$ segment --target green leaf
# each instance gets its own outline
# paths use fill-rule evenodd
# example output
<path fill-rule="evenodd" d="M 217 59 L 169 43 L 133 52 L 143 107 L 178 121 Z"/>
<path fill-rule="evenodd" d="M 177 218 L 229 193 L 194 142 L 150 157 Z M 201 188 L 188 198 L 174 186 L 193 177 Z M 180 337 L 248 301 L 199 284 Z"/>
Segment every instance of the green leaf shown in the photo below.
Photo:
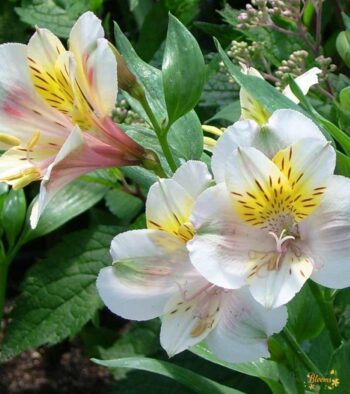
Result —
<path fill-rule="evenodd" d="M 111 360 L 102 360 L 92 359 L 95 363 L 111 368 L 131 368 L 156 373 L 170 378 L 190 388 L 194 391 L 201 394 L 242 394 L 242 392 L 220 384 L 214 381 L 182 367 L 167 362 L 144 357 L 128 357 L 126 358 Z"/>
<path fill-rule="evenodd" d="M 26 201 L 24 193 L 22 189 L 15 191 L 12 188 L 5 198 L 1 213 L 1 223 L 6 235 L 7 240 L 10 246 L 13 246 L 19 233 L 20 233 L 24 223 L 26 215 Z"/>
<path fill-rule="evenodd" d="M 122 32 L 117 23 L 115 21 L 114 25 L 114 29 L 116 45 L 118 49 L 124 58 L 131 72 L 135 75 L 139 83 L 143 85 L 145 90 L 146 98 L 159 124 L 164 125 L 166 121 L 166 108 L 161 77 L 161 71 L 144 62 L 137 54 L 128 39 Z M 148 119 L 140 104 L 124 91 L 125 95 L 132 106 L 144 119 Z"/>
<path fill-rule="evenodd" d="M 344 108 L 345 109 L 350 112 L 350 86 L 349 86 L 342 89 L 339 94 L 339 99 L 340 103 Z"/>
<path fill-rule="evenodd" d="M 204 123 L 208 124 L 214 121 L 220 120 L 224 120 L 231 124 L 239 120 L 241 112 L 240 101 L 236 100 L 226 106 L 221 110 L 213 116 Z"/>
<path fill-rule="evenodd" d="M 194 26 L 198 29 L 209 35 L 211 37 L 215 36 L 225 48 L 227 46 L 234 40 L 238 40 L 242 37 L 242 33 L 235 30 L 230 26 L 226 24 L 215 24 L 206 22 L 194 21 Z"/>
<path fill-rule="evenodd" d="M 341 152 L 337 151 L 336 169 L 335 172 L 340 175 L 347 176 L 345 177 L 350 177 L 350 157 L 349 157 L 345 155 Z"/>
<path fill-rule="evenodd" d="M 220 110 L 229 105 L 234 101 L 238 101 L 238 86 L 232 80 L 226 71 L 227 70 L 222 70 L 216 71 L 214 67 L 215 67 L 215 56 L 208 67 L 212 67 L 212 75 L 208 74 L 208 79 L 204 87 L 198 106 L 201 110 L 203 108 L 206 115 L 208 112 L 208 107 L 212 107 L 209 109 L 214 109 L 214 113 Z"/>
<path fill-rule="evenodd" d="M 111 258 L 109 254 L 110 242 L 120 229 L 113 227 L 105 227 L 101 226 L 91 230 L 80 231 L 65 237 L 62 243 L 58 245 L 49 252 L 48 257 L 31 268 L 22 286 L 22 291 L 16 302 L 6 334 L 1 348 L 0 361 L 8 360 L 23 351 L 46 344 L 51 345 L 57 343 L 70 336 L 74 335 L 91 319 L 102 304 L 97 292 L 95 283 L 99 270 L 111 263 Z"/>
<path fill-rule="evenodd" d="M 147 190 L 148 190 L 151 185 L 158 180 L 154 173 L 141 167 L 132 166 L 134 167 L 132 167 L 123 167 L 122 169 L 122 173 Z"/>
<path fill-rule="evenodd" d="M 70 29 L 81 14 L 90 9 L 91 4 L 91 0 L 74 0 L 76 1 L 63 0 L 59 2 L 52 0 L 32 0 L 31 2 L 23 2 L 22 7 L 16 7 L 15 10 L 22 21 L 34 27 L 37 26 L 49 29 L 55 34 L 66 39 L 69 35 Z"/>
<path fill-rule="evenodd" d="M 122 334 L 122 336 L 115 341 L 110 347 L 106 348 L 99 347 L 99 353 L 101 358 L 105 360 L 137 356 L 148 356 L 156 353 L 159 348 L 159 332 L 160 322 L 158 318 L 150 321 L 133 323 L 129 326 L 128 331 Z M 114 378 L 119 379 L 124 378 L 129 370 L 124 368 L 120 369 L 112 369 L 112 371 Z"/>
<path fill-rule="evenodd" d="M 199 160 L 203 152 L 203 134 L 200 121 L 195 111 L 191 111 L 173 123 L 168 133 L 168 140 L 170 144 L 176 151 L 175 156 L 180 159 L 185 160 Z"/>
<path fill-rule="evenodd" d="M 199 11 L 200 7 L 200 0 L 161 0 L 165 5 L 169 11 L 179 19 L 184 25 L 188 25 L 195 17 Z"/>
<path fill-rule="evenodd" d="M 350 385 L 350 376 L 349 372 L 350 368 L 350 348 L 348 343 L 343 343 L 333 354 L 331 362 L 329 366 L 328 371 L 334 370 L 334 375 L 329 375 L 329 371 L 327 374 L 327 377 L 338 378 L 339 380 L 339 386 L 335 388 L 332 386 L 332 392 L 336 394 L 348 394 Z M 322 384 L 321 393 L 329 393 L 329 389 L 326 388 L 331 385 Z"/>
<path fill-rule="evenodd" d="M 143 202 L 138 198 L 119 189 L 115 189 L 108 192 L 105 197 L 107 206 L 112 213 L 116 216 L 123 221 L 130 222 L 141 210 L 143 206 Z"/>
<path fill-rule="evenodd" d="M 162 76 L 165 99 L 170 124 L 194 108 L 200 97 L 205 81 L 205 65 L 203 56 L 199 46 L 196 40 L 188 30 L 173 16 L 169 14 L 169 22 L 164 54 L 162 68 Z"/>
<path fill-rule="evenodd" d="M 67 185 L 54 196 L 41 215 L 38 225 L 34 230 L 30 228 L 29 220 L 27 220 L 24 238 L 25 242 L 45 235 L 53 231 L 68 221 L 84 212 L 101 200 L 109 188 L 103 185 L 85 182 L 80 180 L 75 180 Z"/>
<path fill-rule="evenodd" d="M 140 57 L 146 61 L 150 61 L 164 40 L 166 35 L 167 27 L 167 17 L 168 11 L 161 2 L 154 5 L 147 14 L 143 22 L 141 30 L 140 29 L 139 39 L 136 46 L 136 49 Z M 158 23 L 154 23 L 155 20 Z"/>
<path fill-rule="evenodd" d="M 350 155 L 350 137 L 330 121 L 322 117 L 321 115 L 317 114 L 316 116 L 318 120 L 321 124 L 329 133 L 334 139 L 336 141 L 337 141 L 344 150 L 344 152 Z"/>
<path fill-rule="evenodd" d="M 244 363 L 230 363 L 219 359 L 210 352 L 202 343 L 191 348 L 192 352 L 206 360 L 244 374 L 262 379 L 270 388 L 274 394 L 285 394 L 284 388 L 282 386 L 279 382 L 279 368 L 277 363 L 273 361 L 262 359 L 256 362 Z"/>
<path fill-rule="evenodd" d="M 313 296 L 308 286 L 304 286 L 300 292 L 288 303 L 288 328 L 290 328 L 299 342 L 318 336 L 324 327 L 323 317 L 319 308 L 315 304 Z M 307 319 L 304 317 L 307 316 Z"/>
<path fill-rule="evenodd" d="M 347 66 L 350 67 L 350 31 L 348 30 L 340 32 L 336 40 L 336 47 L 339 54 L 342 59 Z"/>
<path fill-rule="evenodd" d="M 350 31 L 350 16 L 347 15 L 343 12 L 341 12 L 341 13 L 343 20 L 345 26 L 348 31 Z"/>

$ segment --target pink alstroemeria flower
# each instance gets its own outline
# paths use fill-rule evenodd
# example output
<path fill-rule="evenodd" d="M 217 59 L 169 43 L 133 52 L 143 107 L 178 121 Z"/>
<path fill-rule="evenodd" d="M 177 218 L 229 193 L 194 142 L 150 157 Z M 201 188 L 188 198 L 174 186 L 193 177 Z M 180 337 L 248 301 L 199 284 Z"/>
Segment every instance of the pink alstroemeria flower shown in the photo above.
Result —
<path fill-rule="evenodd" d="M 144 149 L 126 135 L 111 119 L 110 115 L 117 99 L 117 62 L 108 42 L 105 38 L 101 22 L 93 13 L 87 12 L 80 17 L 71 30 L 69 40 L 69 50 L 66 50 L 59 39 L 47 29 L 38 29 L 27 45 L 12 43 L 0 45 L 0 149 L 7 150 L 0 159 L 0 181 L 8 183 L 16 189 L 23 187 L 35 180 L 41 180 L 40 195 L 31 213 L 31 226 L 35 227 L 44 208 L 57 190 L 73 179 L 98 168 L 136 164 L 141 161 L 144 153 Z"/>

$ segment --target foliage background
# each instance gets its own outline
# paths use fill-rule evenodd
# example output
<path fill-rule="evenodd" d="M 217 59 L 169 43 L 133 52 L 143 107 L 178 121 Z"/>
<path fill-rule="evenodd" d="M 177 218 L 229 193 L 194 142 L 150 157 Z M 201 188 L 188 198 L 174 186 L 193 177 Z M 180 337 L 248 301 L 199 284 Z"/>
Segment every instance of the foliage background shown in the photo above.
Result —
<path fill-rule="evenodd" d="M 127 168 L 98 171 L 70 184 L 57 196 L 44 216 L 37 230 L 30 232 L 26 219 L 27 207 L 38 192 L 37 184 L 16 193 L 3 188 L 0 195 L 2 248 L 2 257 L 13 260 L 10 270 L 7 294 L 6 317 L 2 328 L 5 333 L 0 358 L 5 363 L 0 374 L 0 391 L 13 393 L 26 392 L 73 392 L 98 393 L 102 386 L 110 393 L 130 393 L 148 390 L 152 393 L 187 393 L 192 391 L 175 382 L 170 385 L 168 379 L 145 372 L 116 368 L 112 370 L 113 379 L 96 367 L 92 369 L 85 359 L 91 357 L 106 359 L 143 355 L 163 360 L 168 360 L 158 343 L 159 321 L 136 324 L 127 322 L 112 316 L 104 309 L 95 289 L 95 279 L 99 270 L 110 263 L 108 250 L 111 238 L 126 228 L 144 228 L 144 203 L 148 188 L 156 178 L 146 170 Z M 114 42 L 112 21 L 116 21 L 141 58 L 156 67 L 160 67 L 170 12 L 186 25 L 199 42 L 208 65 L 205 86 L 196 109 L 200 122 L 225 127 L 239 118 L 238 84 L 234 83 L 230 75 L 220 67 L 212 36 L 216 36 L 224 48 L 228 48 L 233 40 L 244 42 L 264 42 L 267 48 L 266 57 L 274 71 L 296 50 L 308 49 L 300 40 L 262 28 L 243 30 L 237 27 L 238 10 L 245 7 L 245 1 L 181 0 L 3 0 L 0 5 L 0 42 L 16 41 L 26 43 L 37 26 L 48 28 L 65 41 L 77 16 L 90 9 L 102 19 L 108 39 Z M 291 371 L 299 369 L 297 362 L 285 350 L 277 337 L 270 345 L 275 361 L 259 367 L 241 368 L 242 373 L 207 362 L 190 352 L 174 357 L 171 362 L 199 373 L 216 381 L 247 393 L 260 393 L 279 392 L 277 381 L 292 378 L 302 385 L 298 378 L 279 369 L 276 362 L 282 361 L 289 364 Z M 347 104 L 339 99 L 339 92 L 350 84 L 348 68 L 337 53 L 335 41 L 344 24 L 340 11 L 349 8 L 348 2 L 326 0 L 324 6 L 322 25 L 322 51 L 338 68 L 336 73 L 329 73 L 328 78 L 335 100 L 316 91 L 311 93 L 310 101 L 317 111 L 349 133 L 349 118 Z M 309 355 L 325 370 L 338 363 L 343 353 L 331 357 L 331 342 L 326 333 L 318 309 L 300 300 L 310 298 L 307 288 L 292 302 L 293 318 L 289 323 L 297 338 L 309 351 Z M 145 123 L 130 99 L 121 93 L 114 116 L 129 134 L 142 141 L 145 146 L 154 147 L 155 139 L 145 128 Z M 207 159 L 200 147 L 189 144 L 186 138 L 188 126 L 200 131 L 200 123 L 193 117 L 184 119 L 171 133 L 173 142 L 181 157 Z M 338 318 L 345 338 L 350 334 L 349 291 L 343 291 L 336 300 Z M 83 382 L 81 370 L 70 376 L 68 371 L 72 364 L 65 365 L 62 361 L 65 354 L 79 353 L 78 364 L 85 365 L 90 377 Z M 51 375 L 56 368 L 59 375 L 69 374 L 70 379 L 60 384 Z M 349 375 L 339 368 L 344 387 L 350 387 Z M 41 370 L 45 384 L 35 381 L 35 370 Z M 349 161 L 344 160 L 339 172 L 350 172 Z M 31 365 L 34 361 L 32 348 L 38 348 L 37 364 Z M 19 371 L 21 384 L 14 384 L 15 371 Z M 262 67 L 260 59 L 255 59 L 257 68 Z M 311 55 L 308 66 L 314 65 L 314 59 Z M 27 358 L 17 356 L 26 350 Z M 290 380 L 291 393 L 295 391 Z M 276 383 L 271 376 L 278 376 Z M 306 23 L 312 28 L 312 20 Z M 49 349 L 46 345 L 56 345 Z"/>

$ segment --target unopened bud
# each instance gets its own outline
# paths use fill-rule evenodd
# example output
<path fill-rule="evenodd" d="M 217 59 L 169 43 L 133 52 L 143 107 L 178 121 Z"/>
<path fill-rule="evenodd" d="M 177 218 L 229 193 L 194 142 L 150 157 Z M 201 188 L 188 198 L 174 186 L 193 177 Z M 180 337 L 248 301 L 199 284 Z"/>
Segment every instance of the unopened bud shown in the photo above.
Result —
<path fill-rule="evenodd" d="M 123 57 L 114 46 L 110 44 L 110 46 L 116 58 L 117 62 L 118 84 L 120 88 L 128 93 L 133 97 L 138 100 L 144 96 L 144 91 L 142 86 L 138 82 L 134 74 L 130 70 L 127 65 Z"/>

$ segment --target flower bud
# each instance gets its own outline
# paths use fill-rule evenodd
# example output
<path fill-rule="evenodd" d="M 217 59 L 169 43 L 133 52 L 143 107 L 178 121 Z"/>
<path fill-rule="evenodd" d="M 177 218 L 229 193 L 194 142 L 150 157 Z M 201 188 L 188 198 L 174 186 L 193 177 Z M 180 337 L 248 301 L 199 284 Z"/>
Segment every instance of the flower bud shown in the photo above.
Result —
<path fill-rule="evenodd" d="M 144 96 L 144 91 L 142 86 L 138 82 L 134 74 L 130 70 L 127 65 L 123 57 L 114 46 L 110 44 L 110 46 L 116 58 L 117 62 L 118 82 L 118 86 L 123 90 L 130 94 L 133 97 L 138 100 Z"/>

